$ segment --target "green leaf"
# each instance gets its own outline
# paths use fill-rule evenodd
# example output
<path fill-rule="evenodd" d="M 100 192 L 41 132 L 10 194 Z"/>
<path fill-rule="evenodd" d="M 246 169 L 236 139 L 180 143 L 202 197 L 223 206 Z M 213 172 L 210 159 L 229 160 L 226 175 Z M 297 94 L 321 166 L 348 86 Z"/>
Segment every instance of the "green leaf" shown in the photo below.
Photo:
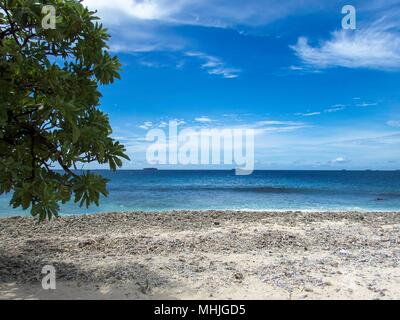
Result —
<path fill-rule="evenodd" d="M 80 167 L 89 162 L 108 163 L 112 171 L 122 166 L 122 159 L 129 159 L 123 146 L 111 138 L 111 127 L 107 115 L 98 110 L 101 96 L 99 85 L 107 85 L 120 78 L 119 71 L 121 66 L 117 57 L 110 54 L 107 42 L 110 38 L 107 31 L 98 20 L 94 12 L 89 11 L 79 0 L 39 0 L 35 1 L 15 0 L 6 0 L 13 27 L 0 9 L 1 33 L 5 35 L 1 40 L 0 55 L 0 194 L 13 192 L 9 205 L 15 208 L 31 209 L 31 214 L 40 220 L 49 219 L 58 215 L 60 203 L 67 203 L 73 196 L 76 203 L 87 206 L 94 204 L 99 205 L 102 197 L 107 195 L 107 180 L 100 176 L 84 171 L 78 173 L 69 169 Z M 44 4 L 56 6 L 57 10 L 56 29 L 43 29 L 41 25 L 42 14 L 41 9 Z M 65 170 L 61 171 L 54 171 L 55 165 Z M 10 32 L 18 29 L 14 37 Z"/>

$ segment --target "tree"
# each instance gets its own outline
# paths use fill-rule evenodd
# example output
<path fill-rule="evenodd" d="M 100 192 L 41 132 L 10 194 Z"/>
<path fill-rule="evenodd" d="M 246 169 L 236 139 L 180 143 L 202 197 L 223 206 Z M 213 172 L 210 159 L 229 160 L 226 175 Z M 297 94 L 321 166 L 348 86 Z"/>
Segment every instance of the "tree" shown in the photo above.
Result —
<path fill-rule="evenodd" d="M 57 216 L 60 203 L 69 202 L 73 196 L 75 201 L 81 205 L 99 204 L 100 194 L 107 196 L 106 179 L 98 175 L 85 171 L 76 171 L 88 163 L 108 164 L 112 171 L 122 166 L 122 158 L 129 159 L 125 152 L 124 146 L 110 137 L 112 132 L 107 115 L 98 109 L 101 96 L 98 85 L 107 85 L 119 78 L 120 63 L 117 58 L 109 55 L 107 43 L 109 36 L 107 31 L 99 22 L 94 12 L 88 10 L 78 0 L 0 0 L 0 194 L 14 191 L 10 204 L 15 208 L 31 209 L 31 214 L 41 220 Z M 48 28 L 49 12 L 44 5 L 51 5 L 55 10 L 55 29 Z"/>

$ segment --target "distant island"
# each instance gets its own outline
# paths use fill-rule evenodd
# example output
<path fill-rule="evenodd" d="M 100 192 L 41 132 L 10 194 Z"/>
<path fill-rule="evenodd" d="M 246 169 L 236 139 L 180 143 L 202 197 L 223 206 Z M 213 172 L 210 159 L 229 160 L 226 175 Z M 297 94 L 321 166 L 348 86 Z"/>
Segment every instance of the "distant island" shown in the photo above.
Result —
<path fill-rule="evenodd" d="M 158 169 L 156 168 L 143 168 L 143 171 L 158 171 Z"/>

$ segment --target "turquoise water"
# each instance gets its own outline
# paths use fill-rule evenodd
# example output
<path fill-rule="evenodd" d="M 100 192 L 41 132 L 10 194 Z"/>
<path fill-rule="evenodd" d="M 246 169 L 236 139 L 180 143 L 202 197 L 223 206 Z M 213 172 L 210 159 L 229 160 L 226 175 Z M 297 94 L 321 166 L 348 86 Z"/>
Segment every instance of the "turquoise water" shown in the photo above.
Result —
<path fill-rule="evenodd" d="M 108 198 L 103 198 L 99 207 L 93 206 L 88 209 L 79 208 L 76 204 L 69 204 L 62 206 L 62 214 L 79 214 L 114 211 L 121 211 L 142 210 L 147 211 L 181 209 L 226 209 L 277 210 L 347 210 L 400 211 L 400 171 L 255 171 L 251 176 L 236 176 L 233 171 L 185 171 L 163 170 L 153 172 L 147 171 L 121 171 L 114 172 L 104 171 L 97 171 L 110 180 L 109 185 L 110 194 Z M 0 196 L 0 216 L 21 215 L 29 215 L 29 211 L 10 208 L 8 204 L 10 196 Z"/>

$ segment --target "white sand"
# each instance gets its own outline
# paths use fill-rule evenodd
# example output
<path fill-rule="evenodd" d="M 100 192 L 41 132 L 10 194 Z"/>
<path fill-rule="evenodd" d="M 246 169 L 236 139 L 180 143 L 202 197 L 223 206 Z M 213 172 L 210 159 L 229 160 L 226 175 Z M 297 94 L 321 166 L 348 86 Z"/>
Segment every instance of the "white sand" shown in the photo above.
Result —
<path fill-rule="evenodd" d="M 68 217 L 38 225 L 30 218 L 10 218 L 0 219 L 0 298 L 5 299 L 400 299 L 400 213 L 299 213 L 225 212 L 196 212 L 107 214 L 100 215 Z M 55 265 L 57 272 L 57 289 L 46 291 L 41 288 L 41 267 L 46 264 Z"/>

